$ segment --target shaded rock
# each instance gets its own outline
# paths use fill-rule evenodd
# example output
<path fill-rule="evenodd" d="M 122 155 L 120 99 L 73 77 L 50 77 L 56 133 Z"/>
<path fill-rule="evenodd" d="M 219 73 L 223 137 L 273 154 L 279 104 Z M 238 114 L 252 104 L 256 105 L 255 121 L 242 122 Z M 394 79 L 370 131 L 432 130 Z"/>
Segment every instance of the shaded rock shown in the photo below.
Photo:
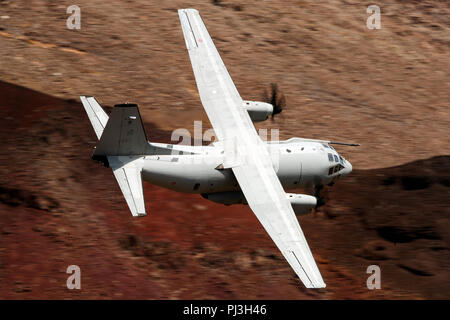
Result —
<path fill-rule="evenodd" d="M 393 248 L 392 244 L 386 241 L 378 240 L 373 240 L 375 241 L 370 241 L 364 244 L 363 248 L 357 250 L 357 255 L 365 259 L 370 260 L 387 260 L 392 258 L 393 254 Z"/>

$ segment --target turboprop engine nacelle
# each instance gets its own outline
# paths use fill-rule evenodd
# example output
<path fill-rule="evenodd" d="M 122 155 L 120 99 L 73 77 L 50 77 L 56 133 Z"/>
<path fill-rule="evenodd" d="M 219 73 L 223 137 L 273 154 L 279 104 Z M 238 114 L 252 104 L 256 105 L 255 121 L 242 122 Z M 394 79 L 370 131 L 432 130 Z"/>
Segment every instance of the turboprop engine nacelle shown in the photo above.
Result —
<path fill-rule="evenodd" d="M 273 113 L 273 108 L 272 104 L 267 103 L 263 102 L 251 101 L 243 101 L 245 109 L 246 109 L 250 116 L 253 122 L 258 122 L 267 120 L 269 116 Z"/>
<path fill-rule="evenodd" d="M 226 205 L 239 204 L 247 204 L 247 202 L 242 192 L 240 191 L 230 191 L 228 192 L 204 193 L 200 195 L 204 198 L 214 202 L 219 203 Z"/>
<path fill-rule="evenodd" d="M 228 192 L 207 193 L 201 194 L 204 198 L 214 202 L 219 203 L 226 205 L 239 204 L 248 204 L 242 192 L 240 191 L 230 191 Z M 286 193 L 287 198 L 290 202 L 296 214 L 304 214 L 309 213 L 311 209 L 315 207 L 317 203 L 317 199 L 312 196 L 301 194 Z"/>
<path fill-rule="evenodd" d="M 298 214 L 306 214 L 310 212 L 317 204 L 317 199 L 313 196 L 302 194 L 300 194 L 286 193 L 287 197 L 291 204 L 295 213 Z"/>

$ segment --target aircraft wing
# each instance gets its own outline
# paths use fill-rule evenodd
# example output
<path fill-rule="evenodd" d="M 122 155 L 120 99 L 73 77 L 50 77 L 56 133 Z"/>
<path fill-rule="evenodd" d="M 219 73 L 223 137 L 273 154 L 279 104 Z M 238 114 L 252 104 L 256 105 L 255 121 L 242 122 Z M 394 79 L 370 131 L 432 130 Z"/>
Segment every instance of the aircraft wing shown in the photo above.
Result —
<path fill-rule="evenodd" d="M 242 126 L 254 130 L 254 126 L 249 117 L 249 121 L 235 121 L 248 113 L 242 106 L 243 102 L 221 58 L 199 14 L 197 10 L 193 9 L 182 9 L 178 11 L 186 44 L 189 54 L 198 89 L 201 100 L 209 119 L 214 126 L 214 130 L 218 138 L 222 140 L 233 135 L 233 130 L 229 126 Z"/>
<path fill-rule="evenodd" d="M 191 9 L 180 9 L 179 14 L 182 28 L 202 103 L 218 138 L 224 148 L 224 169 L 231 167 L 251 209 L 303 283 L 309 288 L 317 288 L 326 287 L 324 283 L 294 212 L 274 169 L 274 164 L 267 148 L 258 135 L 248 114 L 242 106 L 243 102 L 226 68 L 215 47 L 197 10 Z"/>

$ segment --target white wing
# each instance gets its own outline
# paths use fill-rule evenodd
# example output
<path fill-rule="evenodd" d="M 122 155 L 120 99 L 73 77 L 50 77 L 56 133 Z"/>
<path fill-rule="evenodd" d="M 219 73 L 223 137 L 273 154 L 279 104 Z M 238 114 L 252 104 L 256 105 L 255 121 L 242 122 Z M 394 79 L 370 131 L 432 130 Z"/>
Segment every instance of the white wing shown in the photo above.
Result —
<path fill-rule="evenodd" d="M 259 137 L 248 114 L 242 106 L 242 100 L 208 33 L 204 24 L 197 10 L 191 9 L 181 9 L 179 13 L 183 32 L 194 72 L 201 100 L 218 138 L 222 141 L 225 152 L 225 160 L 224 167 L 232 169 L 251 208 L 263 226 L 306 287 L 320 288 L 326 286 L 322 278 L 290 203 L 287 199 L 282 186 L 273 168 L 274 164 L 265 145 Z"/>
<path fill-rule="evenodd" d="M 203 22 L 197 10 L 193 9 L 184 9 L 178 11 L 186 43 L 194 73 L 201 101 L 219 139 L 223 140 L 237 136 L 233 129 L 228 127 L 230 124 L 255 131 L 253 124 L 244 108 L 236 106 L 242 106 L 242 100 Z M 248 121 L 240 120 L 247 114 Z"/>
<path fill-rule="evenodd" d="M 325 287 L 325 284 L 315 262 L 306 240 L 290 203 L 287 199 L 284 191 L 274 170 L 271 162 L 264 159 L 269 159 L 269 155 L 263 152 L 255 152 L 264 148 L 262 148 L 255 148 L 254 155 L 248 157 L 249 162 L 244 165 L 233 167 L 232 169 L 237 179 L 249 205 L 258 219 L 284 256 L 306 287 L 311 288 L 320 288 Z"/>

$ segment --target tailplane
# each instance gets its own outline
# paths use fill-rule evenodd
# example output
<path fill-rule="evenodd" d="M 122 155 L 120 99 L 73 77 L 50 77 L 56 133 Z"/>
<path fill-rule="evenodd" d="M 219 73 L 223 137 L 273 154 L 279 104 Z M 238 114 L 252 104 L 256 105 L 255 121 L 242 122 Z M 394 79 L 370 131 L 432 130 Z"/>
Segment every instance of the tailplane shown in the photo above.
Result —
<path fill-rule="evenodd" d="M 145 204 L 143 191 L 142 178 L 143 157 L 139 156 L 132 157 L 130 156 L 108 156 L 108 161 L 115 177 L 123 194 L 129 208 L 134 217 L 139 217 L 146 216 Z"/>
<path fill-rule="evenodd" d="M 151 145 L 146 136 L 137 104 L 123 104 L 115 105 L 109 117 L 94 98 L 89 96 L 81 96 L 80 98 L 99 141 L 94 151 L 92 158 L 103 163 L 107 167 L 111 168 L 122 192 L 129 208 L 133 216 L 137 217 L 146 215 L 145 205 L 142 181 L 142 171 L 145 155 L 151 155 L 165 150 Z"/>
<path fill-rule="evenodd" d="M 81 101 L 83 105 L 96 134 L 96 135 L 99 140 L 108 121 L 109 117 L 99 104 L 94 97 L 90 96 L 80 96 Z"/>

